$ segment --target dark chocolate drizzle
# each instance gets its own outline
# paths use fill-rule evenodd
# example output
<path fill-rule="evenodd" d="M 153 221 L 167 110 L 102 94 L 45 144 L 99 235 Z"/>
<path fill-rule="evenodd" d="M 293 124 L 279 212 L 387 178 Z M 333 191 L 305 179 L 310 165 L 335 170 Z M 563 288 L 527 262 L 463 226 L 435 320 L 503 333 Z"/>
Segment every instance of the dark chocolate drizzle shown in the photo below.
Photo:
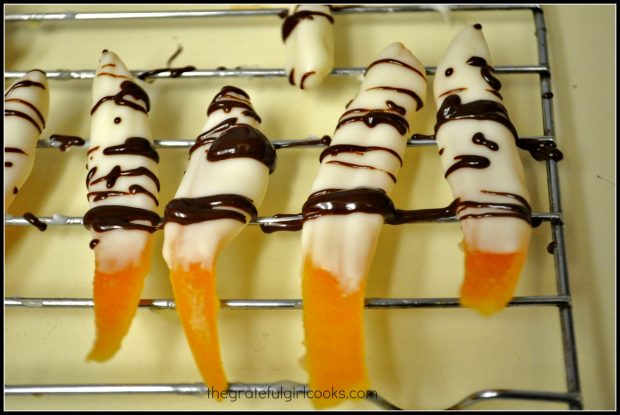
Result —
<path fill-rule="evenodd" d="M 66 149 L 72 146 L 82 146 L 85 144 L 85 140 L 79 136 L 63 135 L 58 134 L 54 134 L 50 136 L 49 140 L 54 143 L 60 143 L 58 148 L 62 151 L 66 151 Z"/>
<path fill-rule="evenodd" d="M 340 120 L 336 128 L 336 130 L 345 125 L 351 122 L 355 122 L 362 121 L 367 127 L 372 128 L 380 124 L 387 124 L 392 126 L 398 131 L 400 135 L 405 135 L 409 128 L 408 122 L 400 115 L 395 113 L 387 112 L 384 110 L 373 110 L 356 109 L 345 112 Z M 360 112 L 362 111 L 367 111 L 366 114 L 343 118 L 350 113 L 355 112 Z"/>
<path fill-rule="evenodd" d="M 141 137 L 130 137 L 126 139 L 124 144 L 108 147 L 103 150 L 103 155 L 125 155 L 125 154 L 142 156 L 151 159 L 157 163 L 159 163 L 159 155 L 149 140 Z"/>
<path fill-rule="evenodd" d="M 375 89 L 395 91 L 395 92 L 405 94 L 411 97 L 416 103 L 416 111 L 420 110 L 423 106 L 423 102 L 421 98 L 413 91 L 408 89 L 386 86 L 379 86 L 375 87 L 372 87 L 365 90 L 375 90 Z M 404 112 L 401 114 L 404 115 Z"/>
<path fill-rule="evenodd" d="M 11 162 L 4 162 L 4 166 L 8 168 L 12 167 L 14 164 Z"/>
<path fill-rule="evenodd" d="M 406 63 L 396 59 L 390 58 L 386 58 L 384 59 L 380 59 L 373 62 L 367 67 L 366 72 L 372 67 L 379 64 L 385 63 L 396 64 L 404 67 L 419 74 L 422 78 L 426 79 L 425 75 L 419 70 L 412 66 Z"/>
<path fill-rule="evenodd" d="M 398 159 L 401 166 L 403 165 L 403 161 L 400 155 L 395 151 L 393 149 L 379 146 L 362 146 L 350 144 L 341 144 L 337 145 L 330 146 L 323 150 L 319 158 L 320 163 L 326 156 L 333 155 L 337 155 L 341 153 L 355 153 L 361 155 L 367 152 L 374 151 L 383 151 L 387 152 L 391 154 Z"/>
<path fill-rule="evenodd" d="M 294 86 L 295 85 L 294 76 L 294 69 L 293 67 L 289 73 L 288 78 L 288 80 L 289 84 Z"/>
<path fill-rule="evenodd" d="M 335 164 L 340 165 L 351 168 L 359 168 L 373 170 L 380 171 L 384 173 L 389 176 L 391 180 L 395 183 L 397 180 L 395 175 L 387 171 L 373 166 L 365 165 L 354 163 L 347 162 L 336 160 L 331 160 L 324 163 L 327 164 Z"/>
<path fill-rule="evenodd" d="M 495 142 L 486 138 L 483 133 L 479 132 L 477 132 L 472 138 L 473 143 L 478 145 L 482 145 L 488 148 L 493 151 L 498 151 L 499 149 L 499 145 Z"/>
<path fill-rule="evenodd" d="M 7 153 L 13 153 L 22 154 L 28 156 L 28 154 L 24 151 L 22 149 L 13 147 L 4 147 L 4 152 Z"/>
<path fill-rule="evenodd" d="M 6 97 L 14 90 L 18 88 L 25 87 L 35 87 L 40 88 L 44 90 L 46 89 L 44 85 L 41 83 L 29 80 L 22 80 L 20 81 L 15 83 L 5 92 L 4 97 Z"/>
<path fill-rule="evenodd" d="M 43 116 L 36 106 L 25 100 L 24 100 L 17 98 L 5 98 L 5 103 L 10 102 L 17 102 L 27 106 L 36 114 L 40 122 L 41 127 L 44 128 L 46 124 Z"/>
<path fill-rule="evenodd" d="M 237 210 L 247 213 L 251 220 L 255 220 L 257 216 L 257 211 L 252 200 L 244 196 L 233 194 L 220 194 L 218 195 L 195 198 L 177 198 L 172 200 L 166 205 L 164 217 L 164 223 L 173 222 L 183 225 L 187 225 L 206 221 L 224 219 L 232 219 L 245 224 L 247 221 L 246 215 Z"/>
<path fill-rule="evenodd" d="M 213 162 L 226 159 L 243 157 L 255 159 L 268 167 L 270 175 L 275 170 L 277 158 L 275 149 L 270 140 L 266 137 L 257 129 L 245 124 L 240 124 L 227 130 L 214 141 L 207 153 L 207 160 Z"/>
<path fill-rule="evenodd" d="M 482 169 L 486 168 L 490 166 L 490 160 L 486 157 L 475 155 L 460 155 L 453 158 L 458 161 L 449 167 L 445 173 L 444 177 L 446 178 L 455 171 L 462 168 L 467 168 Z"/>
<path fill-rule="evenodd" d="M 491 66 L 487 62 L 484 58 L 476 56 L 472 56 L 467 62 L 467 64 L 481 68 L 481 73 L 482 77 L 487 83 L 494 91 L 498 91 L 501 89 L 502 85 L 500 81 L 491 74 L 496 70 Z"/>
<path fill-rule="evenodd" d="M 128 80 L 122 82 L 120 86 L 121 88 L 119 92 L 115 95 L 102 97 L 92 108 L 90 113 L 92 116 L 101 104 L 109 100 L 113 100 L 118 105 L 128 106 L 131 108 L 146 114 L 150 111 L 150 101 L 146 92 L 137 84 Z M 144 107 L 134 102 L 124 99 L 128 95 L 137 100 L 143 101 L 145 105 Z"/>
<path fill-rule="evenodd" d="M 316 11 L 306 10 L 298 11 L 294 13 L 285 17 L 282 26 L 282 39 L 284 43 L 286 40 L 301 20 L 306 19 L 313 20 L 314 16 L 325 17 L 332 25 L 334 22 L 334 18 L 330 15 L 326 13 Z"/>
<path fill-rule="evenodd" d="M 90 241 L 89 245 L 90 249 L 93 249 L 99 244 L 100 240 L 98 239 L 94 239 Z"/>
<path fill-rule="evenodd" d="M 40 221 L 40 219 L 33 214 L 29 212 L 26 212 L 23 216 L 23 218 L 27 220 L 31 225 L 35 226 L 38 230 L 42 232 L 46 230 L 48 225 Z"/>
<path fill-rule="evenodd" d="M 303 91 L 304 88 L 304 84 L 307 78 L 312 75 L 316 73 L 315 71 L 311 71 L 309 72 L 305 72 L 300 81 L 300 87 Z"/>
<path fill-rule="evenodd" d="M 93 200 L 94 202 L 107 199 L 108 197 L 123 196 L 127 195 L 144 194 L 151 198 L 155 202 L 156 206 L 160 206 L 156 196 L 152 193 L 140 185 L 135 184 L 129 186 L 128 191 L 119 191 L 115 190 L 109 191 L 98 191 L 88 192 L 87 198 L 94 196 Z"/>
<path fill-rule="evenodd" d="M 4 115 L 5 117 L 10 116 L 16 116 L 24 119 L 31 123 L 38 131 L 40 134 L 42 131 L 42 127 L 29 115 L 23 112 L 16 110 L 5 109 L 4 111 Z"/>
<path fill-rule="evenodd" d="M 262 120 L 254 110 L 251 104 L 247 101 L 240 100 L 234 96 L 232 99 L 226 99 L 228 93 L 233 93 L 241 95 L 247 99 L 250 97 L 241 89 L 231 86 L 224 86 L 221 90 L 214 98 L 210 104 L 207 111 L 207 116 L 217 110 L 222 110 L 226 113 L 230 112 L 232 108 L 237 107 L 246 109 L 242 113 L 243 115 L 254 118 L 260 123 Z"/>
<path fill-rule="evenodd" d="M 107 188 L 112 188 L 115 184 L 118 178 L 122 176 L 141 176 L 143 175 L 149 177 L 155 184 L 159 192 L 160 188 L 160 183 L 156 175 L 150 170 L 144 167 L 140 167 L 126 170 L 122 170 L 120 166 L 116 165 L 108 174 L 91 181 L 90 180 L 98 168 L 94 167 L 89 171 L 87 178 L 87 185 L 89 186 L 105 181 Z"/>
<path fill-rule="evenodd" d="M 445 122 L 462 119 L 491 120 L 502 124 L 509 130 L 516 140 L 518 140 L 517 132 L 514 126 L 510 120 L 505 107 L 499 102 L 487 100 L 479 100 L 464 104 L 461 103 L 461 98 L 457 95 L 449 95 L 443 102 L 436 116 L 435 134 Z"/>
<path fill-rule="evenodd" d="M 214 136 L 236 125 L 238 120 L 236 117 L 231 117 L 221 122 L 207 131 L 200 134 L 196 139 L 194 145 L 190 148 L 189 152 L 190 156 L 194 151 L 203 146 L 211 143 L 218 137 Z"/>
<path fill-rule="evenodd" d="M 457 95 L 449 95 L 443 102 L 436 116 L 435 134 L 444 123 L 449 121 L 461 119 L 467 119 L 488 120 L 500 123 L 506 127 L 512 134 L 518 147 L 527 151 L 538 161 L 549 160 L 559 161 L 563 159 L 563 155 L 554 142 L 534 140 L 520 139 L 514 126 L 509 119 L 506 109 L 501 103 L 487 100 L 481 100 L 475 101 L 465 104 L 461 104 L 461 98 Z"/>
<path fill-rule="evenodd" d="M 84 216 L 83 223 L 86 228 L 92 229 L 98 232 L 104 232 L 121 229 L 130 230 L 141 230 L 153 233 L 159 228 L 160 218 L 158 214 L 152 211 L 144 209 L 127 206 L 115 205 L 104 205 L 91 208 Z M 139 223 L 135 223 L 135 221 L 145 221 L 150 222 L 150 225 Z"/>
<path fill-rule="evenodd" d="M 14 187 L 13 190 L 13 194 L 17 194 L 19 191 L 17 187 Z"/>

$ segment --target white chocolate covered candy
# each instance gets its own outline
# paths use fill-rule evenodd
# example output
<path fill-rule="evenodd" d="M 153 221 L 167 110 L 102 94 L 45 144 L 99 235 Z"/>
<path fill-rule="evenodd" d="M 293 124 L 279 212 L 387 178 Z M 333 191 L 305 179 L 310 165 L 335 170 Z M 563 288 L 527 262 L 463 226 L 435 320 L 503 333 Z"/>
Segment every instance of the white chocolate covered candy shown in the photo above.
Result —
<path fill-rule="evenodd" d="M 414 114 L 423 106 L 427 83 L 423 65 L 401 43 L 393 43 L 381 52 L 376 59 L 368 68 L 358 94 L 349 104 L 340 119 L 330 145 L 321 156 L 321 164 L 311 190 L 312 194 L 333 188 L 343 190 L 364 187 L 379 189 L 389 196 L 396 181 L 401 165 Z M 303 252 L 310 255 L 311 262 L 337 276 L 344 293 L 348 294 L 358 289 L 360 281 L 364 278 L 372 258 L 376 237 L 383 222 L 381 215 L 369 215 L 362 212 L 348 215 L 323 215 L 304 224 L 302 235 Z M 360 237 L 351 238 L 354 234 Z"/>
<path fill-rule="evenodd" d="M 4 114 L 4 183 L 5 211 L 6 211 L 25 182 L 30 174 L 34 165 L 37 141 L 45 127 L 49 108 L 49 92 L 46 74 L 39 70 L 31 70 L 11 85 L 5 92 L 4 101 L 5 105 Z"/>
<path fill-rule="evenodd" d="M 381 52 L 375 61 L 369 65 L 357 96 L 350 102 L 340 119 L 330 145 L 321 153 L 321 163 L 309 197 L 302 209 L 304 220 L 302 231 L 304 325 L 310 390 L 367 390 L 369 385 L 364 353 L 363 309 L 365 283 L 385 216 L 395 211 L 389 196 L 396 181 L 412 126 L 413 115 L 423 106 L 427 84 L 424 65 L 400 43 L 393 43 Z M 318 408 L 338 404 L 342 400 L 332 396 L 332 399 L 316 399 L 312 401 Z"/>
<path fill-rule="evenodd" d="M 171 271 L 171 278 L 177 309 L 189 344 L 205 384 L 219 391 L 225 390 L 228 385 L 220 356 L 217 328 L 217 316 L 219 301 L 216 291 L 215 265 L 218 254 L 257 214 L 257 209 L 266 194 L 269 174 L 275 169 L 276 159 L 275 149 L 270 141 L 258 130 L 261 120 L 253 108 L 248 95 L 241 89 L 227 85 L 216 95 L 209 106 L 207 122 L 190 151 L 189 163 L 174 199 L 167 204 L 165 212 L 164 241 L 163 255 Z"/>
<path fill-rule="evenodd" d="M 297 5 L 292 8 L 291 12 L 285 19 L 282 26 L 282 39 L 285 44 L 286 58 L 285 69 L 290 84 L 297 86 L 301 89 L 309 89 L 318 86 L 332 72 L 334 61 L 334 50 L 333 19 L 330 6 L 306 4 L 307 5 Z"/>
<path fill-rule="evenodd" d="M 487 315 L 502 308 L 511 298 L 526 255 L 531 233 L 531 210 L 524 172 L 517 146 L 518 135 L 509 118 L 500 93 L 501 83 L 494 77 L 490 54 L 479 23 L 466 27 L 455 37 L 437 68 L 434 85 L 435 97 L 439 108 L 437 117 L 436 138 L 445 176 L 453 191 L 457 215 L 460 221 L 464 236 L 466 277 L 461 292 L 461 301 Z"/>
<path fill-rule="evenodd" d="M 118 349 L 136 311 L 145 278 L 149 271 L 154 232 L 158 227 L 160 218 L 157 213 L 159 184 L 157 165 L 160 159 L 154 148 L 148 120 L 150 105 L 148 95 L 135 81 L 127 68 L 115 53 L 104 50 L 101 56 L 93 84 L 92 93 L 90 148 L 87 153 L 88 160 L 86 181 L 90 208 L 84 217 L 84 225 L 91 230 L 93 238 L 90 245 L 95 254 L 94 296 L 97 339 L 88 359 L 103 361 L 110 358 Z"/>

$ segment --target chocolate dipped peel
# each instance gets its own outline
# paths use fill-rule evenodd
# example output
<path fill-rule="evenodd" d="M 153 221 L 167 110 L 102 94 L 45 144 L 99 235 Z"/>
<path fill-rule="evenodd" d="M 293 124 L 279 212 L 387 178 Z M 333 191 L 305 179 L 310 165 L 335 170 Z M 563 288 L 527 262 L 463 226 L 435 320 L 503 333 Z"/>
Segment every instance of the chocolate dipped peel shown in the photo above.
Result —
<path fill-rule="evenodd" d="M 88 157 L 86 182 L 90 207 L 84 216 L 84 225 L 91 230 L 93 239 L 90 244 L 95 253 L 94 304 L 96 331 L 96 342 L 88 356 L 89 360 L 104 361 L 110 359 L 118 350 L 136 312 L 146 276 L 150 269 L 153 235 L 161 219 L 155 210 L 159 203 L 157 197 L 160 185 L 157 175 L 159 158 L 153 146 L 148 120 L 149 98 L 145 91 L 135 83 L 131 74 L 115 53 L 104 50 L 100 59 L 92 89 L 93 103 L 91 110 L 91 137 Z"/>
<path fill-rule="evenodd" d="M 165 211 L 164 240 L 163 255 L 169 267 L 176 305 L 190 347 L 205 384 L 220 392 L 227 389 L 228 384 L 221 359 L 217 326 L 219 300 L 216 291 L 216 279 L 215 266 L 219 253 L 257 214 L 256 208 L 261 204 L 267 189 L 269 175 L 275 170 L 276 154 L 273 145 L 259 130 L 261 119 L 254 110 L 247 93 L 236 87 L 226 86 L 212 100 L 207 112 L 208 117 L 204 127 L 190 151 L 189 163 L 174 199 L 167 204 Z"/>
<path fill-rule="evenodd" d="M 8 208 L 32 171 L 35 159 L 36 145 L 45 126 L 49 108 L 49 92 L 46 74 L 40 70 L 31 70 L 15 82 L 5 91 L 4 100 L 5 107 L 4 112 L 4 121 L 5 125 L 4 136 L 4 153 L 5 157 L 4 170 L 4 198 L 5 213 Z"/>
<path fill-rule="evenodd" d="M 306 4 L 308 5 L 297 5 L 292 8 L 291 14 L 286 17 L 282 25 L 282 39 L 285 44 L 286 59 L 285 70 L 288 76 L 289 83 L 303 89 L 309 89 L 318 86 L 331 73 L 334 63 L 334 50 L 333 19 L 330 6 Z"/>
<path fill-rule="evenodd" d="M 321 163 L 309 197 L 303 208 L 304 222 L 302 233 L 304 324 L 307 353 L 306 359 L 310 390 L 366 390 L 369 385 L 364 352 L 364 287 L 386 211 L 393 209 L 389 197 L 401 165 L 414 114 L 423 106 L 427 84 L 424 67 L 401 43 L 393 43 L 381 52 L 375 61 L 369 65 L 357 96 L 350 102 L 340 119 L 330 145 L 321 153 Z M 341 398 L 312 400 L 317 407 L 332 406 L 339 403 Z"/>
<path fill-rule="evenodd" d="M 438 107 L 436 130 L 436 139 L 446 179 L 451 187 L 455 198 L 457 216 L 460 221 L 464 237 L 463 246 L 465 253 L 465 276 L 461 291 L 461 303 L 486 315 L 499 311 L 511 300 L 526 257 L 531 235 L 531 218 L 530 197 L 526 187 L 523 167 L 517 149 L 518 140 L 517 133 L 509 118 L 500 93 L 501 83 L 494 77 L 490 54 L 479 23 L 466 27 L 455 37 L 437 68 L 434 84 L 435 97 Z"/>

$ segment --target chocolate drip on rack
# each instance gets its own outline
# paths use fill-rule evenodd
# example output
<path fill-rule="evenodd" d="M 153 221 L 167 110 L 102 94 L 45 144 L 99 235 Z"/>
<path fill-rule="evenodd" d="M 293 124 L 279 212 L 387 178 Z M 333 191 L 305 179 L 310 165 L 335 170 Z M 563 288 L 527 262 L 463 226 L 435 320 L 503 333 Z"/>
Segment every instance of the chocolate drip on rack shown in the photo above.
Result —
<path fill-rule="evenodd" d="M 232 219 L 245 224 L 247 220 L 246 216 L 238 210 L 245 212 L 253 221 L 257 216 L 257 211 L 252 200 L 244 196 L 233 194 L 221 194 L 217 195 L 195 198 L 175 198 L 166 205 L 164 217 L 164 223 L 172 222 L 187 225 L 213 220 L 226 219 Z"/>
<path fill-rule="evenodd" d="M 29 212 L 26 212 L 23 216 L 23 218 L 27 220 L 31 225 L 35 226 L 38 230 L 42 232 L 46 230 L 47 228 L 47 224 L 43 223 L 40 219 L 33 214 Z"/>
<path fill-rule="evenodd" d="M 260 225 L 263 232 L 268 233 L 279 231 L 296 231 L 301 230 L 305 221 L 328 215 L 345 215 L 357 212 L 382 215 L 386 224 L 396 225 L 452 218 L 465 209 L 472 208 L 489 208 L 495 211 L 463 215 L 459 220 L 509 216 L 524 220 L 532 226 L 538 226 L 532 222 L 530 206 L 522 196 L 509 193 L 489 191 L 482 192 L 510 197 L 518 201 L 520 203 L 507 203 L 454 200 L 449 206 L 439 208 L 415 210 L 406 210 L 396 209 L 388 195 L 381 189 L 366 187 L 359 187 L 352 189 L 327 189 L 316 192 L 309 196 L 302 209 L 302 213 L 297 215 L 285 214 L 275 215 L 274 218 L 284 218 L 289 220 Z"/>
<path fill-rule="evenodd" d="M 142 72 L 136 77 L 144 81 L 151 77 L 160 73 L 170 72 L 170 78 L 178 78 L 183 74 L 187 72 L 195 71 L 197 67 L 190 65 L 182 67 L 174 68 L 170 67 L 155 69 L 147 71 Z"/>
<path fill-rule="evenodd" d="M 158 214 L 152 211 L 144 209 L 127 206 L 115 205 L 104 205 L 91 208 L 84 216 L 83 223 L 85 227 L 95 230 L 97 232 L 104 232 L 121 229 L 132 230 L 141 230 L 153 233 L 159 228 L 160 218 Z M 150 222 L 150 225 L 139 223 L 135 223 L 135 221 L 143 221 Z"/>
<path fill-rule="evenodd" d="M 334 22 L 334 18 L 329 14 L 317 11 L 305 10 L 297 11 L 290 15 L 286 16 L 283 22 L 282 27 L 282 39 L 284 43 L 295 28 L 300 22 L 301 20 L 306 19 L 313 20 L 315 16 L 322 17 L 326 18 L 332 25 Z"/>
<path fill-rule="evenodd" d="M 273 143 L 275 149 L 295 147 L 301 146 L 318 145 L 322 145 L 329 146 L 331 142 L 331 136 L 325 135 L 319 139 L 309 140 L 292 141 L 285 143 Z"/>
<path fill-rule="evenodd" d="M 58 143 L 60 144 L 58 148 L 62 151 L 66 151 L 68 147 L 75 146 L 82 146 L 85 144 L 85 140 L 79 136 L 63 135 L 58 134 L 54 134 L 50 136 L 49 140 L 54 143 Z"/>

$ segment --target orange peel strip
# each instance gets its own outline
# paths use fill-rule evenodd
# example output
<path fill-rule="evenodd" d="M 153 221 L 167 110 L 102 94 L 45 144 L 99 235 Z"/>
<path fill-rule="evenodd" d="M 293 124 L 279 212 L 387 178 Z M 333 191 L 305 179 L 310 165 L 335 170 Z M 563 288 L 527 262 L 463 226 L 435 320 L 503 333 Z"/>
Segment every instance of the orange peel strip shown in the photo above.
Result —
<path fill-rule="evenodd" d="M 216 293 L 216 276 L 212 270 L 203 268 L 200 263 L 191 263 L 186 271 L 179 267 L 174 267 L 171 274 L 171 280 L 173 288 L 177 312 L 183 325 L 184 331 L 196 363 L 206 386 L 218 392 L 214 395 L 219 401 L 221 392 L 228 390 L 228 384 L 221 359 L 217 325 L 217 319 L 220 303 Z"/>
<path fill-rule="evenodd" d="M 96 331 L 96 337 L 94 345 L 86 359 L 101 362 L 109 360 L 120 349 L 122 341 L 129 329 L 138 307 L 145 279 L 150 270 L 150 260 L 153 242 L 151 237 L 148 241 L 137 265 L 125 268 L 112 273 L 105 273 L 100 271 L 98 261 L 96 263 L 93 287 L 93 295 Z"/>
<path fill-rule="evenodd" d="M 526 250 L 510 253 L 494 253 L 479 251 L 465 251 L 465 275 L 460 295 L 462 305 L 473 308 L 484 315 L 490 315 L 503 309 L 511 300 L 526 258 Z"/>
<path fill-rule="evenodd" d="M 338 404 L 351 396 L 350 392 L 368 391 L 369 385 L 364 349 L 364 294 L 365 282 L 361 283 L 358 290 L 348 295 L 344 296 L 337 280 L 330 272 L 305 264 L 303 276 L 303 308 L 305 340 L 307 351 L 306 364 L 309 375 L 309 387 L 313 394 L 312 404 L 318 408 L 327 408 Z M 317 398 L 318 392 L 321 392 L 321 397 Z"/>

